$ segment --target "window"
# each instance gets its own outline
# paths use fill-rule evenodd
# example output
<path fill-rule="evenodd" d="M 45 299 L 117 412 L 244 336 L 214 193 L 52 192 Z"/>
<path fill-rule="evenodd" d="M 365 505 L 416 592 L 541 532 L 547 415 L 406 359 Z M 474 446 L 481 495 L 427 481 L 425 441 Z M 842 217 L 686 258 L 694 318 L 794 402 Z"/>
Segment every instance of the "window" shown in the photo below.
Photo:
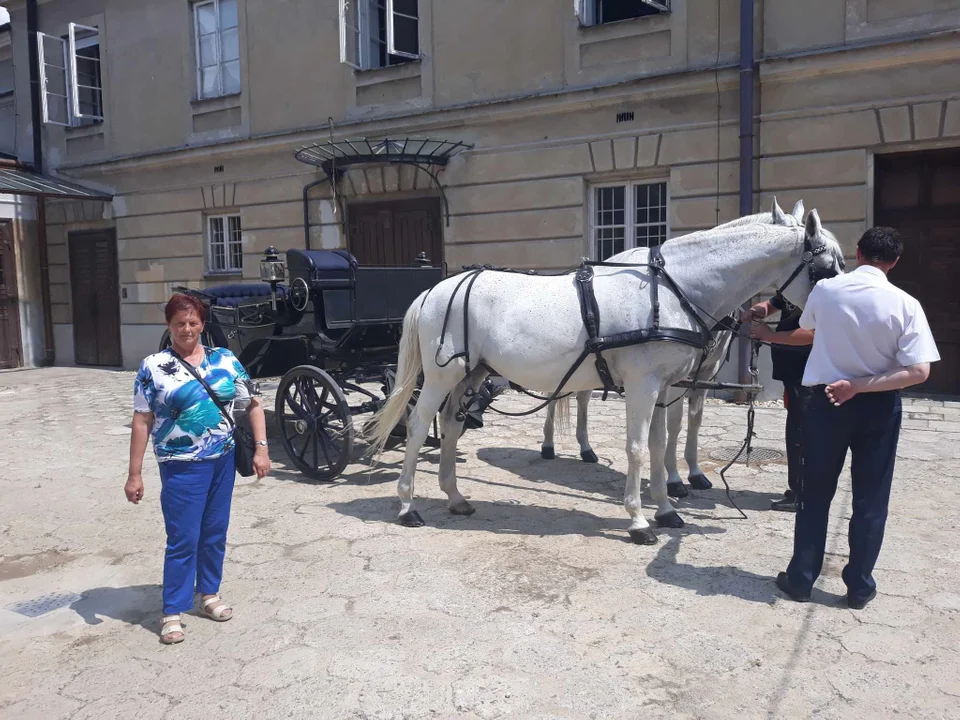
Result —
<path fill-rule="evenodd" d="M 582 25 L 589 26 L 611 23 L 646 16 L 670 13 L 669 0 L 575 0 L 575 9 Z"/>
<path fill-rule="evenodd" d="M 13 63 L 12 58 L 0 60 L 0 153 L 16 155 L 16 112 L 14 86 Z"/>
<path fill-rule="evenodd" d="M 341 62 L 360 70 L 379 68 L 420 59 L 418 7 L 418 0 L 340 0 L 340 38 Z"/>
<path fill-rule="evenodd" d="M 240 215 L 227 215 L 208 217 L 208 238 L 209 252 L 208 256 L 209 268 L 210 272 L 241 272 L 243 265 L 243 253 Z"/>
<path fill-rule="evenodd" d="M 234 94 L 241 92 L 238 13 L 237 0 L 205 0 L 194 4 L 194 16 L 198 98 L 202 99 Z"/>
<path fill-rule="evenodd" d="M 78 126 L 91 124 L 102 121 L 104 116 L 99 32 L 97 28 L 70 23 L 67 36 L 59 37 L 37 33 L 40 73 L 42 118 L 45 123 L 67 126 Z"/>
<path fill-rule="evenodd" d="M 626 183 L 594 187 L 592 215 L 593 255 L 599 261 L 626 250 L 638 247 L 649 247 L 661 244 L 668 239 L 667 214 L 667 187 L 665 182 L 650 183 Z"/>

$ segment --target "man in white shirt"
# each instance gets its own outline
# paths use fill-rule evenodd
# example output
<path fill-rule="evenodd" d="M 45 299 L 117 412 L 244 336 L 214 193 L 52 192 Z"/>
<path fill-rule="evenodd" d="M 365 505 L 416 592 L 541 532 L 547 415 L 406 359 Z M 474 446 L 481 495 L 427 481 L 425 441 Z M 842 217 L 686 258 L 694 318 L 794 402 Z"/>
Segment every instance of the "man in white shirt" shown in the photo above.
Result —
<path fill-rule="evenodd" d="M 850 557 L 843 573 L 849 607 L 860 610 L 877 595 L 872 573 L 882 545 L 901 422 L 900 389 L 924 382 L 929 377 L 930 363 L 941 359 L 920 302 L 890 283 L 886 275 L 898 262 L 904 246 L 897 230 L 878 226 L 867 231 L 858 242 L 856 271 L 818 282 L 811 293 L 800 320 L 800 329 L 788 332 L 772 332 L 763 325 L 754 325 L 753 337 L 778 344 L 813 346 L 805 368 L 803 384 L 815 389 L 805 417 L 804 462 L 795 527 L 794 554 L 787 570 L 777 576 L 777 586 L 795 601 L 806 602 L 823 565 L 829 510 L 848 449 L 852 452 L 853 511 L 849 526 Z"/>

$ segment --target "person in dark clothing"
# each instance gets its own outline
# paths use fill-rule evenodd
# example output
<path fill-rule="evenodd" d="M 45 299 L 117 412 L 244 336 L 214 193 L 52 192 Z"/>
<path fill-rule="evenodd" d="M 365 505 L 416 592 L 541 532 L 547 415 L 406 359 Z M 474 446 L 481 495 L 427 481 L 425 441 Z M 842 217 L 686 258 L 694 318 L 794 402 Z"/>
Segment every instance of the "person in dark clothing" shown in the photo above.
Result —
<path fill-rule="evenodd" d="M 807 405 L 812 394 L 812 389 L 805 387 L 802 383 L 805 366 L 810 353 L 810 347 L 794 347 L 771 345 L 771 355 L 773 366 L 773 378 L 782 382 L 784 387 L 784 404 L 787 410 L 785 436 L 788 466 L 788 488 L 783 497 L 772 502 L 771 509 L 786 512 L 795 512 L 802 470 L 802 452 L 803 420 Z M 791 304 L 778 294 L 770 300 L 756 304 L 748 312 L 747 320 L 760 320 L 777 312 L 781 313 L 776 332 L 798 330 L 802 309 Z"/>
<path fill-rule="evenodd" d="M 884 539 L 902 416 L 900 390 L 927 381 L 932 363 L 941 359 L 920 302 L 889 282 L 887 275 L 899 260 L 904 247 L 899 233 L 893 228 L 877 227 L 867 230 L 857 244 L 857 270 L 817 282 L 807 299 L 798 330 L 775 334 L 761 324 L 752 328 L 754 338 L 789 345 L 813 345 L 804 373 L 803 384 L 815 390 L 805 415 L 802 475 L 795 523 L 793 555 L 785 572 L 778 573 L 775 584 L 788 598 L 806 603 L 821 572 L 826 551 L 829 513 L 848 450 L 851 457 L 852 514 L 848 526 L 849 560 L 842 572 L 848 608 L 861 610 L 878 594 L 873 573 Z"/>

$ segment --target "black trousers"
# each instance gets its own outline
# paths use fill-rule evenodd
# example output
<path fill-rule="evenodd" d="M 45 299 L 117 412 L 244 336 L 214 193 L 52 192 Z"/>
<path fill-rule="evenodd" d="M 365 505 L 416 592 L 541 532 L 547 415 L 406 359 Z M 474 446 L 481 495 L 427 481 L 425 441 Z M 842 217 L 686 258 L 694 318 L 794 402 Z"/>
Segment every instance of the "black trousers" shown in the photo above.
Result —
<path fill-rule="evenodd" d="M 787 571 L 791 585 L 801 592 L 809 591 L 821 572 L 825 551 L 829 511 L 848 448 L 852 454 L 852 483 L 853 505 L 848 534 L 850 556 L 842 575 L 851 600 L 865 599 L 876 587 L 872 573 L 882 546 L 902 416 L 900 392 L 868 393 L 859 395 L 839 407 L 831 406 L 821 385 L 815 389 L 807 407 L 804 425 L 803 466 L 795 525 L 794 554 Z"/>
<path fill-rule="evenodd" d="M 788 484 L 791 491 L 799 492 L 803 461 L 802 455 L 804 422 L 809 402 L 813 394 L 813 388 L 807 387 L 799 383 L 784 383 L 787 414 L 785 432 L 788 466 Z"/>

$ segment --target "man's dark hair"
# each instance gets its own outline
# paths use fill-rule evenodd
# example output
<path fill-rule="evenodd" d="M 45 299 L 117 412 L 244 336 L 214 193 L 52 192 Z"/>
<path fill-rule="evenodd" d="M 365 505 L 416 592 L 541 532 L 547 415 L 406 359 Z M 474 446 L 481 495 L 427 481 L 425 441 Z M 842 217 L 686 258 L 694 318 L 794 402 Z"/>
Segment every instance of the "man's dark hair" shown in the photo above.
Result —
<path fill-rule="evenodd" d="M 903 242 L 899 232 L 893 228 L 880 226 L 871 228 L 864 233 L 858 243 L 858 248 L 865 259 L 878 263 L 892 263 L 900 257 L 903 251 Z"/>

